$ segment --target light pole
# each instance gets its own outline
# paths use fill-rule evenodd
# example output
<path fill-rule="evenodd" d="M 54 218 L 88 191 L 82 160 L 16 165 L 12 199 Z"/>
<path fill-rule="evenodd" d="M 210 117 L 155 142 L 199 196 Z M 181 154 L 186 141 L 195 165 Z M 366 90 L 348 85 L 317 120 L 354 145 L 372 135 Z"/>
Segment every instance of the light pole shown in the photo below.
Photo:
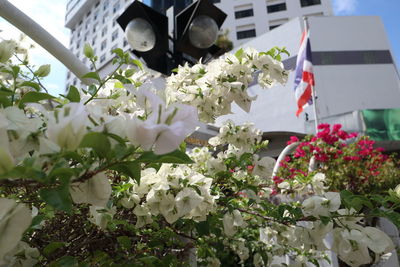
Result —
<path fill-rule="evenodd" d="M 227 15 L 214 5 L 208 0 L 199 0 L 191 4 L 185 8 L 182 5 L 182 0 L 174 0 L 174 36 L 169 36 L 168 25 L 168 18 L 150 7 L 137 0 L 135 0 L 117 20 L 119 24 L 124 31 L 128 42 L 132 48 L 132 52 L 137 56 L 143 58 L 150 68 L 168 75 L 177 66 L 186 62 L 193 63 L 201 58 L 211 55 L 212 56 L 218 53 L 220 49 L 214 44 L 218 36 L 219 29 L 222 25 Z"/>
<path fill-rule="evenodd" d="M 45 49 L 62 63 L 77 77 L 85 84 L 89 85 L 94 81 L 90 79 L 82 79 L 81 77 L 90 71 L 71 51 L 66 48 L 56 39 L 38 24 L 22 12 L 8 1 L 6 0 L 0 0 L 0 16 L 16 27 Z"/>

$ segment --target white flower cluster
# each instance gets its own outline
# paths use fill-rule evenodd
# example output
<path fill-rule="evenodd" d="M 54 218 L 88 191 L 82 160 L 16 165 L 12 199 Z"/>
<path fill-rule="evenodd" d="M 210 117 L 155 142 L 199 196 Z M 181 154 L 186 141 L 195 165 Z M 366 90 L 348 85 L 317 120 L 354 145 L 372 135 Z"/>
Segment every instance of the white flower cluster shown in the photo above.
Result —
<path fill-rule="evenodd" d="M 330 249 L 337 254 L 345 262 L 351 266 L 358 266 L 372 262 L 378 259 L 384 254 L 391 252 L 395 248 L 392 240 L 382 231 L 374 227 L 365 227 L 361 225 L 362 214 L 357 214 L 354 209 L 339 209 L 341 204 L 340 194 L 336 192 L 328 192 L 321 196 L 312 196 L 304 201 L 302 207 L 303 214 L 306 216 L 313 216 L 317 218 L 321 216 L 330 217 L 337 214 L 334 218 L 335 225 L 331 222 L 324 224 L 320 222 L 312 223 L 312 227 L 308 229 L 304 229 L 309 235 L 302 235 L 313 237 L 307 242 L 319 245 L 322 250 L 323 240 L 329 232 L 333 237 L 333 241 L 331 245 L 327 245 L 326 249 Z M 375 254 L 374 260 L 370 257 L 370 252 Z"/>
<path fill-rule="evenodd" d="M 283 64 L 265 53 L 259 53 L 253 49 L 239 50 L 235 55 L 228 54 L 205 65 L 200 63 L 192 67 L 186 65 L 178 68 L 177 74 L 170 76 L 167 80 L 167 85 L 166 92 L 168 101 L 183 103 L 194 106 L 198 109 L 200 120 L 204 122 L 214 122 L 215 118 L 231 113 L 231 104 L 234 102 L 247 112 L 250 111 L 251 104 L 256 98 L 248 95 L 247 90 L 248 86 L 254 79 L 253 75 L 255 71 L 260 70 L 258 78 L 259 84 L 264 87 L 270 87 L 277 83 L 285 84 L 288 74 L 283 68 Z"/>
<path fill-rule="evenodd" d="M 121 204 L 126 208 L 134 208 L 133 211 L 137 218 L 136 228 L 152 222 L 152 216 L 162 215 L 167 222 L 171 224 L 181 218 L 192 219 L 196 221 L 204 221 L 209 213 L 214 210 L 216 196 L 211 195 L 211 188 L 212 180 L 184 165 L 175 166 L 170 164 L 163 164 L 161 168 L 157 171 L 151 168 L 143 170 L 140 185 L 134 181 L 129 181 L 132 186 L 126 196 L 121 199 Z"/>
<path fill-rule="evenodd" d="M 244 153 L 252 151 L 252 147 L 257 144 L 261 142 L 262 138 L 262 131 L 254 127 L 254 124 L 250 123 L 246 123 L 239 126 L 234 124 L 232 121 L 228 120 L 220 128 L 219 133 L 217 136 L 210 138 L 209 143 L 213 146 L 223 145 L 228 144 L 232 145 Z"/>

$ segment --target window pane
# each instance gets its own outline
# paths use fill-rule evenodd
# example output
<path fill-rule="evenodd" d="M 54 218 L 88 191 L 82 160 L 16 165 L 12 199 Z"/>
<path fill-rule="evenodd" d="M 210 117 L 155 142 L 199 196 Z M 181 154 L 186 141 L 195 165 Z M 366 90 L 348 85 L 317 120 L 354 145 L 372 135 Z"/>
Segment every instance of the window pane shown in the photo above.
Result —
<path fill-rule="evenodd" d="M 254 9 L 249 9 L 245 10 L 237 11 L 235 13 L 235 17 L 236 19 L 245 17 L 249 17 L 254 15 L 253 10 Z"/>
<path fill-rule="evenodd" d="M 252 30 L 238 31 L 237 34 L 237 38 L 238 40 L 243 39 L 254 37 L 256 36 L 256 32 L 255 29 L 250 29 Z"/>
<path fill-rule="evenodd" d="M 271 5 L 267 6 L 267 9 L 268 13 L 272 13 L 282 11 L 287 10 L 286 3 L 283 3 L 279 4 Z"/>
<path fill-rule="evenodd" d="M 318 5 L 322 3 L 321 2 L 320 0 L 300 0 L 301 4 L 301 7 L 305 7 L 314 5 Z"/>

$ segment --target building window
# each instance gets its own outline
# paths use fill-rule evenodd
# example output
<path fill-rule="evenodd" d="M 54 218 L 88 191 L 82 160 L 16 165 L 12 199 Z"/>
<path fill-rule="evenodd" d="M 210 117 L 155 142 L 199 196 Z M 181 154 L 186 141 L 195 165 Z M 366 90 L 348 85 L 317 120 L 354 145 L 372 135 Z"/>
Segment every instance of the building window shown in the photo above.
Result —
<path fill-rule="evenodd" d="M 93 25 L 93 33 L 97 32 L 96 31 L 97 25 L 95 25 L 97 24 Z"/>
<path fill-rule="evenodd" d="M 105 40 L 101 43 L 101 47 L 100 48 L 102 52 L 106 47 L 107 45 L 107 40 Z"/>
<path fill-rule="evenodd" d="M 98 16 L 98 11 L 95 11 L 94 14 L 94 20 L 96 20 Z"/>
<path fill-rule="evenodd" d="M 91 15 L 91 11 L 89 11 L 86 16 L 89 17 Z"/>
<path fill-rule="evenodd" d="M 272 13 L 276 12 L 283 11 L 287 10 L 286 3 L 279 3 L 281 4 L 268 5 L 267 8 L 268 13 Z"/>
<path fill-rule="evenodd" d="M 243 39 L 249 38 L 256 37 L 256 30 L 254 29 L 249 30 L 237 31 L 237 38 L 238 40 Z"/>
<path fill-rule="evenodd" d="M 107 1 L 105 1 L 103 5 L 103 10 L 106 10 L 108 8 L 109 2 Z"/>
<path fill-rule="evenodd" d="M 100 63 L 103 63 L 105 61 L 106 57 L 106 56 L 104 53 L 100 58 Z"/>
<path fill-rule="evenodd" d="M 127 40 L 125 38 L 123 42 L 123 47 L 126 47 L 128 44 Z"/>
<path fill-rule="evenodd" d="M 77 83 L 77 79 L 75 78 L 74 78 L 73 83 L 74 87 Z"/>
<path fill-rule="evenodd" d="M 94 46 L 96 41 L 96 36 L 94 36 L 94 38 L 92 40 L 92 46 Z"/>
<path fill-rule="evenodd" d="M 88 28 L 90 24 L 90 18 L 88 18 L 86 24 L 85 25 L 85 29 L 89 29 Z"/>
<path fill-rule="evenodd" d="M 101 36 L 104 37 L 106 35 L 107 31 L 107 26 L 106 26 L 102 29 Z"/>
<path fill-rule="evenodd" d="M 67 73 L 67 79 L 69 79 L 71 75 L 71 72 L 69 70 Z"/>
<path fill-rule="evenodd" d="M 113 19 L 112 23 L 112 27 L 116 27 L 115 26 L 117 22 L 117 17 Z"/>
<path fill-rule="evenodd" d="M 212 0 L 212 3 L 216 4 L 214 3 L 220 3 L 222 1 L 220 0 Z"/>
<path fill-rule="evenodd" d="M 112 33 L 112 41 L 113 41 L 118 38 L 118 29 L 116 30 Z"/>
<path fill-rule="evenodd" d="M 79 49 L 80 47 L 80 40 L 78 40 L 76 45 L 76 49 Z"/>
<path fill-rule="evenodd" d="M 254 16 L 254 13 L 252 8 L 250 9 L 243 10 L 237 11 L 235 13 L 235 18 L 237 19 L 247 17 Z"/>
<path fill-rule="evenodd" d="M 83 21 L 81 20 L 79 23 L 79 25 L 82 25 Z"/>
<path fill-rule="evenodd" d="M 108 18 L 108 12 L 105 12 L 103 16 L 103 24 L 107 22 Z"/>
<path fill-rule="evenodd" d="M 302 7 L 304 7 L 316 5 L 320 5 L 321 3 L 321 1 L 319 0 L 300 0 L 301 6 Z"/>
<path fill-rule="evenodd" d="M 119 10 L 120 4 L 118 3 L 116 3 L 113 8 L 113 13 L 115 13 Z"/>
<path fill-rule="evenodd" d="M 271 30 L 280 26 L 281 25 L 271 25 L 270 27 L 269 25 L 269 30 Z"/>
<path fill-rule="evenodd" d="M 101 1 L 98 1 L 95 6 L 96 9 L 99 5 L 101 3 L 99 2 Z"/>
<path fill-rule="evenodd" d="M 110 53 L 110 55 L 113 55 L 113 51 L 118 48 L 118 45 L 116 44 L 111 48 Z"/>

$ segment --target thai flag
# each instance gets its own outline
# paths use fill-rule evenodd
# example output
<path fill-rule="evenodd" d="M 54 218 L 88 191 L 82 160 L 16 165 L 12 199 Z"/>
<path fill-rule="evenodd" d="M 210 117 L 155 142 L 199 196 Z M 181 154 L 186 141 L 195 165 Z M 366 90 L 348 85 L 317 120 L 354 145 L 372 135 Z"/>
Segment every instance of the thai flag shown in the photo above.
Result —
<path fill-rule="evenodd" d="M 296 115 L 297 117 L 302 112 L 304 108 L 312 104 L 312 94 L 313 86 L 315 85 L 314 78 L 312 61 L 311 48 L 308 31 L 306 29 L 302 35 L 300 49 L 298 54 L 297 59 L 295 74 L 295 85 L 294 90 L 298 108 Z"/>

